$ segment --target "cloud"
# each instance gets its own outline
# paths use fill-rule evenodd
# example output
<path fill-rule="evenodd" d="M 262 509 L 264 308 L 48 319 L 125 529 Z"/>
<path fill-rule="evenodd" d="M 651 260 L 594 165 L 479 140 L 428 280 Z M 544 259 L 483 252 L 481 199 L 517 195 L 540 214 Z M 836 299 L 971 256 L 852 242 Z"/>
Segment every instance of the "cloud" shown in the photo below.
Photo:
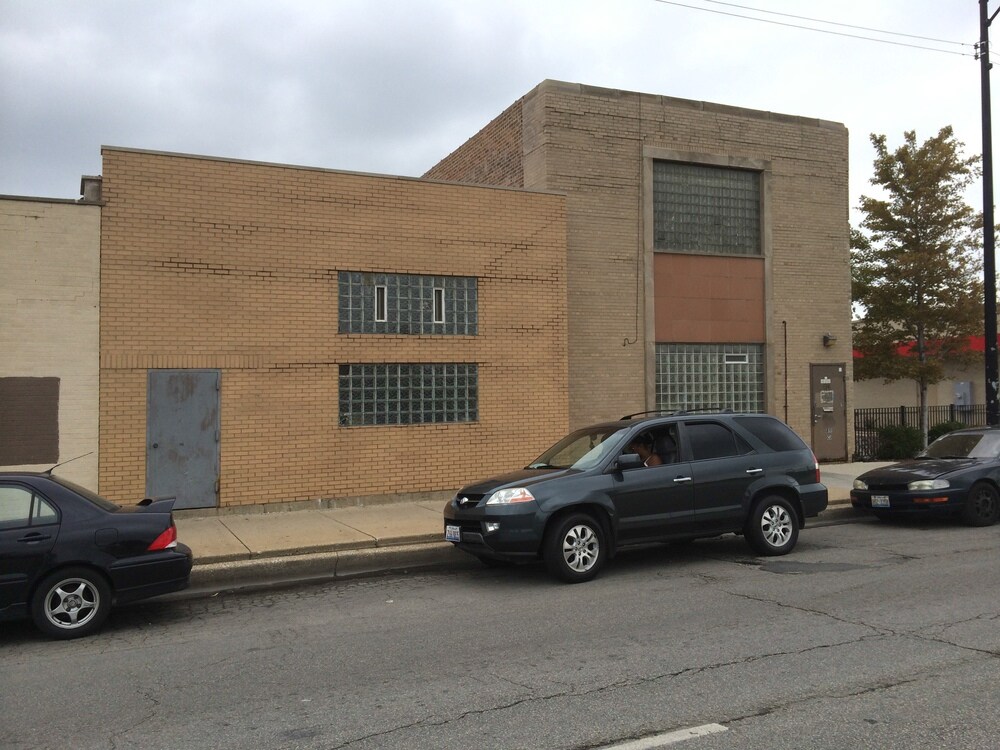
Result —
<path fill-rule="evenodd" d="M 911 127 L 928 136 L 950 123 L 973 152 L 979 151 L 978 66 L 973 60 L 792 29 L 645 0 L 506 0 L 403 0 L 263 3 L 258 0 L 175 0 L 165 3 L 0 0 L 0 193 L 76 198 L 80 174 L 99 174 L 101 144 L 392 174 L 420 175 L 546 77 L 840 121 L 851 129 L 852 205 L 865 184 L 871 163 L 870 131 L 898 136 Z M 887 0 L 876 5 L 856 0 L 807 11 L 791 0 L 770 0 L 769 8 L 790 13 L 814 12 L 865 25 L 905 29 L 972 42 L 978 36 L 976 7 L 960 8 L 930 0 Z M 719 8 L 702 0 L 687 4 Z"/>

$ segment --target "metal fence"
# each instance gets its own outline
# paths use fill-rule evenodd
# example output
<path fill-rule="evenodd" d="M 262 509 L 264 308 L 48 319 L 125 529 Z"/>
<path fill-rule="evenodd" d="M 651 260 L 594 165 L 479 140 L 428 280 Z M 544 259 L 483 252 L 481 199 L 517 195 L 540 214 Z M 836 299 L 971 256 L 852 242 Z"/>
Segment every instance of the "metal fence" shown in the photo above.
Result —
<path fill-rule="evenodd" d="M 854 409 L 855 445 L 854 460 L 876 460 L 879 450 L 879 433 L 881 428 L 889 426 L 910 426 L 920 428 L 920 408 L 900 406 L 894 407 Z M 981 426 L 986 424 L 986 405 L 957 406 L 953 405 L 928 407 L 928 429 L 943 422 L 960 422 L 969 426 Z"/>

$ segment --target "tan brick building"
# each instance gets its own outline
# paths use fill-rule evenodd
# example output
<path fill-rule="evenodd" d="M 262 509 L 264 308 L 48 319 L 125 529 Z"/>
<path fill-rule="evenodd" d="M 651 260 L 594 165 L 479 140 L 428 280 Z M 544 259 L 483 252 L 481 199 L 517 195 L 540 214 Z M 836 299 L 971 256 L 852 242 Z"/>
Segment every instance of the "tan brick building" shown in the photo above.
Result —
<path fill-rule="evenodd" d="M 105 147 L 103 153 L 103 214 L 101 228 L 101 493 L 120 501 L 165 489 L 183 496 L 182 505 L 231 507 L 452 490 L 470 479 L 529 461 L 567 430 L 566 247 L 565 198 L 561 195 Z"/>
<path fill-rule="evenodd" d="M 97 487 L 98 449 L 98 343 L 99 315 L 100 207 L 93 203 L 36 198 L 0 197 L 0 413 L 0 470 L 45 470 L 57 463 L 77 458 L 60 469 L 61 476 L 91 487 Z"/>
<path fill-rule="evenodd" d="M 570 423 L 575 426 L 646 409 L 720 407 L 767 411 L 786 419 L 825 460 L 846 459 L 853 438 L 848 420 L 852 395 L 848 205 L 848 133 L 842 124 L 666 97 L 545 80 L 426 174 L 428 178 L 564 192 L 567 196 Z"/>

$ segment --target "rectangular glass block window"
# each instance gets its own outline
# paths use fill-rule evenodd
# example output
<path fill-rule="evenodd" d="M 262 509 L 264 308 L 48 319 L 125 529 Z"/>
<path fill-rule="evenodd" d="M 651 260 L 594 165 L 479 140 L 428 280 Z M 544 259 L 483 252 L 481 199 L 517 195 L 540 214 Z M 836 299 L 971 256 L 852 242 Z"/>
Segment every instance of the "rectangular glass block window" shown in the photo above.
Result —
<path fill-rule="evenodd" d="M 339 365 L 339 422 L 341 426 L 392 425 L 435 423 L 473 422 L 478 420 L 478 365 L 469 363 L 449 363 L 445 364 L 361 364 Z"/>
<path fill-rule="evenodd" d="M 657 343 L 656 348 L 656 388 L 657 408 L 670 411 L 698 409 L 731 409 L 735 411 L 756 413 L 764 411 L 764 346 L 759 344 L 671 344 Z"/>
<path fill-rule="evenodd" d="M 440 324 L 445 322 L 445 293 L 443 288 L 435 287 L 433 291 L 433 296 L 434 312 L 433 317 L 434 323 Z"/>
<path fill-rule="evenodd" d="M 387 322 L 387 287 L 383 285 L 375 286 L 375 322 Z"/>
<path fill-rule="evenodd" d="M 654 248 L 658 251 L 681 253 L 698 253 L 754 256 L 761 254 L 761 209 L 760 172 L 685 163 L 653 161 L 653 178 Z"/>
<path fill-rule="evenodd" d="M 478 280 L 474 277 L 440 276 L 343 271 L 338 273 L 338 332 L 343 333 L 422 335 L 459 335 L 474 336 L 478 334 Z"/>

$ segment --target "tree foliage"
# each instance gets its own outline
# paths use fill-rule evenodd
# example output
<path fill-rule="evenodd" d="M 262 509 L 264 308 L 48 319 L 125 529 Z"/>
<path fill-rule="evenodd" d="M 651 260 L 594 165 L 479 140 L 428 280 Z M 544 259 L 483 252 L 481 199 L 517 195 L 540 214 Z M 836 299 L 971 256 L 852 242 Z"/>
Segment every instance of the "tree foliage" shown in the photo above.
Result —
<path fill-rule="evenodd" d="M 884 134 L 870 136 L 876 151 L 872 184 L 881 187 L 886 198 L 861 197 L 862 231 L 852 230 L 852 298 L 864 316 L 855 323 L 854 344 L 863 356 L 855 364 L 856 379 L 915 380 L 920 386 L 922 407 L 927 386 L 943 379 L 947 363 L 968 363 L 978 356 L 968 351 L 968 337 L 983 334 L 983 298 L 981 272 L 981 217 L 965 201 L 964 192 L 979 175 L 979 156 L 965 157 L 949 126 L 919 145 L 914 131 L 905 132 L 903 145 L 889 152 Z"/>

